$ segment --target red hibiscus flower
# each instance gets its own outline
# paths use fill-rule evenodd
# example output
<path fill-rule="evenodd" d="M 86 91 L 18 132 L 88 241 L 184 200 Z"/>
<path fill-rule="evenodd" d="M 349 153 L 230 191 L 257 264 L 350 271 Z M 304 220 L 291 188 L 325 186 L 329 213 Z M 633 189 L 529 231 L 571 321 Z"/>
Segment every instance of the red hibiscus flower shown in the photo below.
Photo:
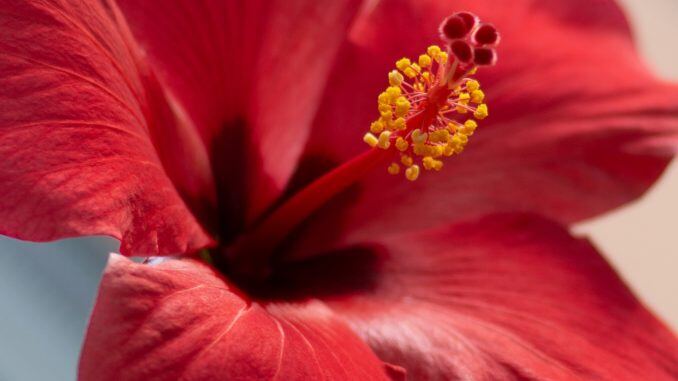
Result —
<path fill-rule="evenodd" d="M 0 234 L 38 241 L 101 233 L 121 239 L 121 253 L 132 256 L 173 256 L 154 264 L 137 264 L 114 254 L 109 261 L 84 345 L 80 367 L 80 380 L 387 380 L 674 380 L 678 375 L 678 343 L 674 335 L 639 302 L 590 243 L 570 236 L 568 225 L 638 198 L 669 162 L 678 127 L 678 89 L 654 79 L 636 56 L 625 18 L 611 0 L 531 1 L 402 0 L 360 3 L 356 1 L 138 1 L 0 0 Z M 485 95 L 492 109 L 462 155 L 457 156 L 477 125 L 446 117 L 448 111 L 483 119 Z M 401 93 L 380 95 L 386 85 L 407 81 L 410 69 L 418 79 Z M 495 53 L 496 31 L 464 12 L 437 24 L 458 10 L 468 10 L 495 24 L 503 35 Z M 450 49 L 447 62 L 431 46 L 442 32 Z M 499 55 L 502 64 L 477 73 L 477 81 L 467 79 L 476 63 L 489 64 Z M 420 71 L 450 87 L 431 87 Z M 432 125 L 426 138 L 416 126 Z M 421 142 L 445 141 L 445 147 Z"/>

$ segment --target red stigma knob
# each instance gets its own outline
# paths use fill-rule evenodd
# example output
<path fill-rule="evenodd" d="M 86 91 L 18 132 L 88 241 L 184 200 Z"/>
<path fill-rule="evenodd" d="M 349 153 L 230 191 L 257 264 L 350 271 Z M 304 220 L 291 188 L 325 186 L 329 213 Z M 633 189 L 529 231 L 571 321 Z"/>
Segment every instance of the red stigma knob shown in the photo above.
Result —
<path fill-rule="evenodd" d="M 499 35 L 495 27 L 489 24 L 481 24 L 475 32 L 474 37 L 474 41 L 479 45 L 492 45 L 498 43 Z"/>

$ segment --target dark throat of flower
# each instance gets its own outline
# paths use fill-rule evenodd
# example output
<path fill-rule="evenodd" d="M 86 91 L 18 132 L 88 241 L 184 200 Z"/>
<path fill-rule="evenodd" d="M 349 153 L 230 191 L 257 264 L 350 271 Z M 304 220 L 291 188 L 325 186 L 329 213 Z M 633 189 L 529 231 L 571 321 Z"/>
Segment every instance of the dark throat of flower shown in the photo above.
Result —
<path fill-rule="evenodd" d="M 362 139 L 370 148 L 362 154 L 342 164 L 318 178 L 285 201 L 226 249 L 227 266 L 244 278 L 252 280 L 264 279 L 270 275 L 272 257 L 281 244 L 300 224 L 331 199 L 370 173 L 375 166 L 388 162 L 387 171 L 394 176 L 403 172 L 408 181 L 418 180 L 422 168 L 428 171 L 440 171 L 445 158 L 460 154 L 478 126 L 478 122 L 488 116 L 488 109 L 484 101 L 485 96 L 479 82 L 472 77 L 480 66 L 493 65 L 496 61 L 496 47 L 500 37 L 492 25 L 480 22 L 476 16 L 467 12 L 458 12 L 445 19 L 440 26 L 440 35 L 445 44 L 445 50 L 433 44 L 414 62 L 406 57 L 396 61 L 396 69 L 388 73 L 388 86 L 378 97 L 378 116 Z"/>

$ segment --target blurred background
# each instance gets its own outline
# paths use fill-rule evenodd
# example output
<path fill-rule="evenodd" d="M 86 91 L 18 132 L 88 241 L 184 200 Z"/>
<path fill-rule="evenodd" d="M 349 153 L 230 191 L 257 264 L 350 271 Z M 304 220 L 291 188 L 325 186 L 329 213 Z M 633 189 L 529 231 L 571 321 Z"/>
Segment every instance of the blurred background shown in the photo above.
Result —
<path fill-rule="evenodd" d="M 45 244 L 26 243 L 0 236 L 0 381 L 75 380 L 78 356 L 83 334 L 96 292 L 99 279 L 108 253 L 117 250 L 117 241 L 104 238 L 75 239 Z M 621 273 L 640 297 L 675 330 L 678 326 L 678 238 L 675 231 L 678 226 L 678 163 L 674 163 L 659 182 L 640 201 L 605 216 L 581 224 L 574 229 L 577 234 L 589 236 Z M 655 71 L 662 77 L 678 81 L 678 49 L 674 40 L 678 33 L 678 0 L 621 0 L 631 19 L 641 52 Z"/>

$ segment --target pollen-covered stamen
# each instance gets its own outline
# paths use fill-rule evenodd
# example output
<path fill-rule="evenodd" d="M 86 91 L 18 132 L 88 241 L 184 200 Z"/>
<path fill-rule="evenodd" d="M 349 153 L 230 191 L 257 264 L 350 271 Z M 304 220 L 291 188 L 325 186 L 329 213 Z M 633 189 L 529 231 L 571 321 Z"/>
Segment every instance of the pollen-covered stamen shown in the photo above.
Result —
<path fill-rule="evenodd" d="M 405 167 L 404 174 L 408 180 L 416 180 L 419 176 L 420 169 L 439 171 L 443 166 L 443 158 L 461 153 L 478 126 L 478 122 L 488 116 L 488 106 L 484 103 L 485 95 L 478 81 L 472 78 L 479 66 L 495 64 L 496 58 L 495 48 L 500 36 L 492 25 L 479 22 L 475 16 L 466 12 L 459 12 L 444 20 L 440 28 L 441 36 L 447 44 L 444 52 L 439 46 L 433 45 L 414 62 L 407 57 L 396 61 L 396 69 L 388 74 L 389 87 L 377 97 L 379 116 L 370 126 L 370 132 L 365 134 L 363 140 L 373 148 L 393 151 L 398 155 L 388 167 L 388 173 L 396 175 L 401 173 L 401 165 Z"/>

